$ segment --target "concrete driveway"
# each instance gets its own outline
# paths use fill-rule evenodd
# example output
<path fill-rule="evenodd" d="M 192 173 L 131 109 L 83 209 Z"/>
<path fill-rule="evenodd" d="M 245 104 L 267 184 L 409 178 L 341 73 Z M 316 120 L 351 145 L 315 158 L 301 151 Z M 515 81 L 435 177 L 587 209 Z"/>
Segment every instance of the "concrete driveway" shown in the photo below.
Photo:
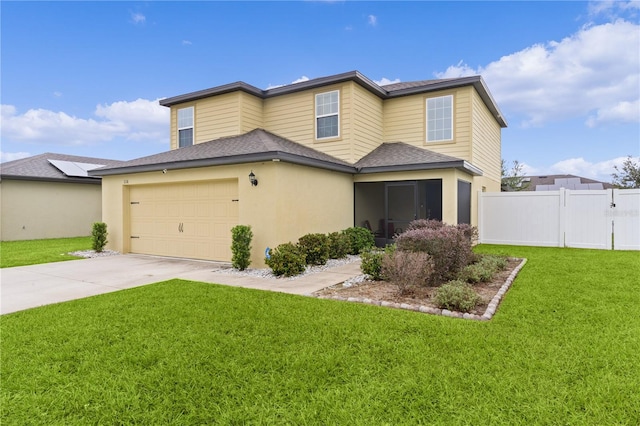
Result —
<path fill-rule="evenodd" d="M 297 294 L 309 294 L 322 288 L 343 282 L 352 277 L 360 274 L 359 262 L 341 266 L 327 271 L 303 276 L 294 280 L 243 276 L 225 273 L 224 269 L 228 269 L 230 265 L 212 262 L 128 254 L 18 267 L 0 269 L 0 315 L 49 304 L 67 301 L 163 281 L 175 278 Z"/>

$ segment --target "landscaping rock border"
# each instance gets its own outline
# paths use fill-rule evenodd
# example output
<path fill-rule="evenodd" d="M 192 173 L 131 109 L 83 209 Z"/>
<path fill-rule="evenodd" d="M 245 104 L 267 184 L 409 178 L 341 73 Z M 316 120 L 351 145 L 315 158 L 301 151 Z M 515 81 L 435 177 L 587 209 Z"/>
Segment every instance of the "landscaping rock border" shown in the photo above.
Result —
<path fill-rule="evenodd" d="M 370 304 L 385 307 L 408 310 L 435 315 L 439 315 L 449 317 L 475 320 L 482 321 L 488 321 L 494 316 L 502 299 L 512 284 L 519 272 L 527 262 L 526 258 L 521 260 L 520 264 L 514 269 L 492 299 L 489 304 L 483 315 L 472 314 L 430 307 L 429 306 L 374 300 L 368 298 L 350 297 L 335 296 L 329 295 L 310 295 L 311 297 L 359 303 Z"/>

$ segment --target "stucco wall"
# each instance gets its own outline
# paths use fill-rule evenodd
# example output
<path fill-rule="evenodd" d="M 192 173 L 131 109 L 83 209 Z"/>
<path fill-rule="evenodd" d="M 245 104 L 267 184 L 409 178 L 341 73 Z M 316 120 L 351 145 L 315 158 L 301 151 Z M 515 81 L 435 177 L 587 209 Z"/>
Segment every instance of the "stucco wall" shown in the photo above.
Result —
<path fill-rule="evenodd" d="M 0 198 L 1 202 L 0 239 L 3 241 L 74 237 L 91 235 L 93 223 L 101 220 L 101 185 L 95 184 L 65 183 L 3 179 L 0 183 Z"/>
<path fill-rule="evenodd" d="M 340 230 L 353 225 L 353 184 L 352 175 L 280 162 L 264 162 L 247 164 L 177 170 L 169 170 L 165 175 L 161 171 L 103 177 L 103 220 L 108 224 L 109 240 L 108 248 L 126 253 L 129 249 L 129 186 L 134 185 L 144 185 L 162 183 L 225 179 L 238 179 L 238 223 L 252 226 L 253 234 L 252 267 L 263 267 L 265 249 L 289 241 L 295 242 L 302 235 L 313 232 L 327 233 Z M 258 186 L 251 186 L 248 177 L 252 170 L 259 181 Z"/>

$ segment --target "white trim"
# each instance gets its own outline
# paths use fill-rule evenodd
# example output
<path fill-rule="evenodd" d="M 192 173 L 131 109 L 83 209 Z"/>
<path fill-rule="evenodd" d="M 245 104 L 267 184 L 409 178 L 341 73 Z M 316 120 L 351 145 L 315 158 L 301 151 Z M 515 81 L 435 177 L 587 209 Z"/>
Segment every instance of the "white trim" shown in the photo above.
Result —
<path fill-rule="evenodd" d="M 425 128 L 426 130 L 425 135 L 425 139 L 426 143 L 431 143 L 446 142 L 454 140 L 455 126 L 454 120 L 455 112 L 454 99 L 454 95 L 450 94 L 452 95 L 447 95 L 435 97 L 425 98 Z M 451 98 L 451 138 L 436 139 L 430 140 L 429 137 L 429 109 L 428 105 L 429 101 L 438 99 L 441 98 Z"/>
<path fill-rule="evenodd" d="M 194 105 L 189 107 L 177 109 L 176 114 L 176 126 L 177 130 L 176 139 L 176 147 L 180 149 L 180 131 L 185 130 L 192 129 L 192 136 L 191 145 L 195 144 L 195 116 Z M 187 110 L 191 110 L 191 126 L 186 126 L 180 127 L 180 111 L 184 111 Z"/>
<path fill-rule="evenodd" d="M 314 99 L 314 109 L 315 117 L 314 119 L 315 137 L 316 140 L 322 140 L 336 138 L 340 137 L 340 90 L 334 90 L 332 91 L 319 93 L 315 94 Z M 318 137 L 318 118 L 331 117 L 336 116 L 338 121 L 337 126 L 337 133 L 338 134 L 324 137 Z M 336 92 L 337 96 L 337 111 L 326 114 L 318 114 L 318 97 L 325 95 L 331 94 Z"/>

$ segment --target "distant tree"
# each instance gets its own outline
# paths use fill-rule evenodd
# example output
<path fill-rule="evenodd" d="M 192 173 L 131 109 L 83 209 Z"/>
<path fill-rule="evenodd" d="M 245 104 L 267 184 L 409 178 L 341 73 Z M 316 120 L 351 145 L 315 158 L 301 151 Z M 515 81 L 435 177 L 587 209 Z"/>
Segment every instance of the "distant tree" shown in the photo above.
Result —
<path fill-rule="evenodd" d="M 633 157 L 629 155 L 620 168 L 616 165 L 614 167 L 615 171 L 612 175 L 613 179 L 612 184 L 619 188 L 629 189 L 634 188 L 640 188 L 640 165 L 633 160 Z"/>
<path fill-rule="evenodd" d="M 529 187 L 530 183 L 524 181 L 523 170 L 522 172 L 523 166 L 517 159 L 512 162 L 512 167 L 508 171 L 506 162 L 503 158 L 501 162 L 502 190 L 505 191 L 520 191 L 525 190 Z"/>

